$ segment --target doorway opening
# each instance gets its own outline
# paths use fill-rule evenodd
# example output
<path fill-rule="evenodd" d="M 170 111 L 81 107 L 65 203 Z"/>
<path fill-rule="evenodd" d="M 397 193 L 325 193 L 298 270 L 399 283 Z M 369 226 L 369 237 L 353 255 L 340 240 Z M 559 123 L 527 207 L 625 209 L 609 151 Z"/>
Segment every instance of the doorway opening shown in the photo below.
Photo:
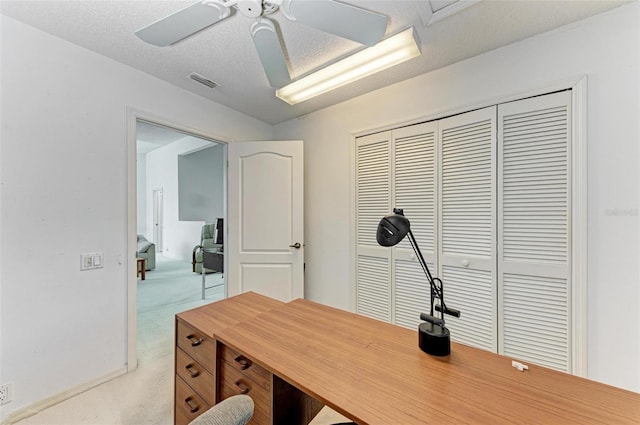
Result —
<path fill-rule="evenodd" d="M 226 231 L 226 144 L 205 135 L 158 120 L 147 120 L 131 114 L 129 138 L 129 201 L 136 209 L 129 208 L 129 257 L 145 258 L 145 280 L 137 270 L 138 262 L 133 262 L 137 268 L 128 267 L 128 371 L 136 369 L 138 361 L 157 354 L 158 347 L 171 346 L 174 331 L 173 316 L 177 313 L 226 297 L 226 281 L 224 273 L 199 267 L 196 273 L 195 247 L 202 246 L 203 229 L 214 222 L 223 236 Z M 186 157 L 188 166 L 180 166 Z M 132 245 L 133 235 L 136 235 L 136 244 Z"/>

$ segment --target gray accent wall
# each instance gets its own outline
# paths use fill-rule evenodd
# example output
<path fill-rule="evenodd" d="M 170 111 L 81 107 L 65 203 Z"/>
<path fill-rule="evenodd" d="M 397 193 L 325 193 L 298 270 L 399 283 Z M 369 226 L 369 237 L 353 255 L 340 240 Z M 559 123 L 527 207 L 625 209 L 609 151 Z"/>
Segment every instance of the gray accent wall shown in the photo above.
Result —
<path fill-rule="evenodd" d="M 213 222 L 215 218 L 223 217 L 223 192 L 224 170 L 223 146 L 218 144 L 207 148 L 178 156 L 178 177 L 179 221 L 196 221 Z"/>

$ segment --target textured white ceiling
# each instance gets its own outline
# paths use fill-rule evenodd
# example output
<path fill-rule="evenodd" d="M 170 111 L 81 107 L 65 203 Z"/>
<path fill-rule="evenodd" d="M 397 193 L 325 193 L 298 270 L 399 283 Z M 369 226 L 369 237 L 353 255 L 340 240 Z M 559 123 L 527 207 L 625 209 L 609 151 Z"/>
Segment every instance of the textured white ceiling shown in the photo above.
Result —
<path fill-rule="evenodd" d="M 300 104 L 291 106 L 276 98 L 264 75 L 249 33 L 250 19 L 238 13 L 172 46 L 161 48 L 144 43 L 133 34 L 136 30 L 195 2 L 189 1 L 124 0 L 27 1 L 1 0 L 0 13 L 155 76 L 185 89 L 269 123 L 274 124 L 315 111 L 365 93 L 439 68 L 557 27 L 619 6 L 632 0 L 482 0 L 443 20 L 424 27 L 420 18 L 420 8 L 429 7 L 428 1 L 379 0 L 343 1 L 389 16 L 387 35 L 414 25 L 421 41 L 422 55 L 413 60 Z M 288 20 L 279 11 L 270 16 L 279 24 L 293 79 L 299 76 L 360 48 L 358 44 Z M 216 89 L 205 88 L 186 77 L 194 71 L 220 84 Z"/>

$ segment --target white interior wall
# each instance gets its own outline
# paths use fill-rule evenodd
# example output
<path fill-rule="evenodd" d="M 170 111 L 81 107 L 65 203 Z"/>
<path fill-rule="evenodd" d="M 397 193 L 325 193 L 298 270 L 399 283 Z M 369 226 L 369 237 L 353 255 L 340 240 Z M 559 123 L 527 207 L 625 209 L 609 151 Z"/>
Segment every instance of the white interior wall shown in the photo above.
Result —
<path fill-rule="evenodd" d="M 638 212 L 640 188 L 639 70 L 640 32 L 639 6 L 637 2 L 611 12 L 534 37 L 368 94 L 275 127 L 276 139 L 300 138 L 305 140 L 305 172 L 306 298 L 346 309 L 352 308 L 351 277 L 353 262 L 350 235 L 354 234 L 348 218 L 352 203 L 352 174 L 352 135 L 359 132 L 389 126 L 420 117 L 435 117 L 449 112 L 462 110 L 586 75 L 588 79 L 588 327 L 588 377 L 620 387 L 640 391 L 640 249 L 640 230 Z M 423 54 L 429 55 L 428 45 L 423 47 Z"/>
<path fill-rule="evenodd" d="M 192 248 L 200 242 L 201 228 L 205 221 L 180 221 L 178 214 L 178 155 L 212 145 L 209 141 L 189 136 L 147 153 L 147 201 L 148 205 L 147 214 L 147 238 L 153 241 L 153 190 L 162 189 L 164 204 L 163 210 L 164 218 L 163 223 L 164 229 L 163 238 L 164 256 L 191 263 Z"/>
<path fill-rule="evenodd" d="M 147 75 L 1 15 L 1 64 L 2 160 L 0 168 L 1 227 L 0 248 L 0 382 L 13 382 L 13 402 L 2 406 L 0 420 L 37 402 L 124 370 L 127 362 L 127 281 L 128 257 L 127 219 L 129 208 L 127 204 L 127 107 L 159 117 L 219 140 L 273 138 L 273 127 Z M 95 251 L 104 252 L 104 268 L 80 272 L 80 253 Z"/>

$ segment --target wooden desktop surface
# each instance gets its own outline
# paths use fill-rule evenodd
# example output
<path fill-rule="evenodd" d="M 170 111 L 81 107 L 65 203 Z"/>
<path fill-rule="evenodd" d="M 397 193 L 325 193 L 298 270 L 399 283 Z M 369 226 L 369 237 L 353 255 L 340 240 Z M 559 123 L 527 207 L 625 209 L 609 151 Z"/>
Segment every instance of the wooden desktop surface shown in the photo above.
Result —
<path fill-rule="evenodd" d="M 640 423 L 640 394 L 627 391 L 530 364 L 528 371 L 520 372 L 511 366 L 511 358 L 453 343 L 451 355 L 446 357 L 428 356 L 417 347 L 417 332 L 304 300 L 295 300 L 246 321 L 237 323 L 221 331 L 216 337 L 222 342 L 239 350 L 281 378 L 360 424 L 454 424 L 471 423 L 512 424 L 516 423 L 565 424 L 636 424 Z"/>
<path fill-rule="evenodd" d="M 278 307 L 283 306 L 283 302 L 276 300 L 254 292 L 247 292 L 240 295 L 235 296 L 216 302 L 182 312 L 176 315 L 178 320 L 187 322 L 199 329 L 207 331 L 207 335 L 214 338 L 216 330 L 226 328 L 244 320 Z"/>

